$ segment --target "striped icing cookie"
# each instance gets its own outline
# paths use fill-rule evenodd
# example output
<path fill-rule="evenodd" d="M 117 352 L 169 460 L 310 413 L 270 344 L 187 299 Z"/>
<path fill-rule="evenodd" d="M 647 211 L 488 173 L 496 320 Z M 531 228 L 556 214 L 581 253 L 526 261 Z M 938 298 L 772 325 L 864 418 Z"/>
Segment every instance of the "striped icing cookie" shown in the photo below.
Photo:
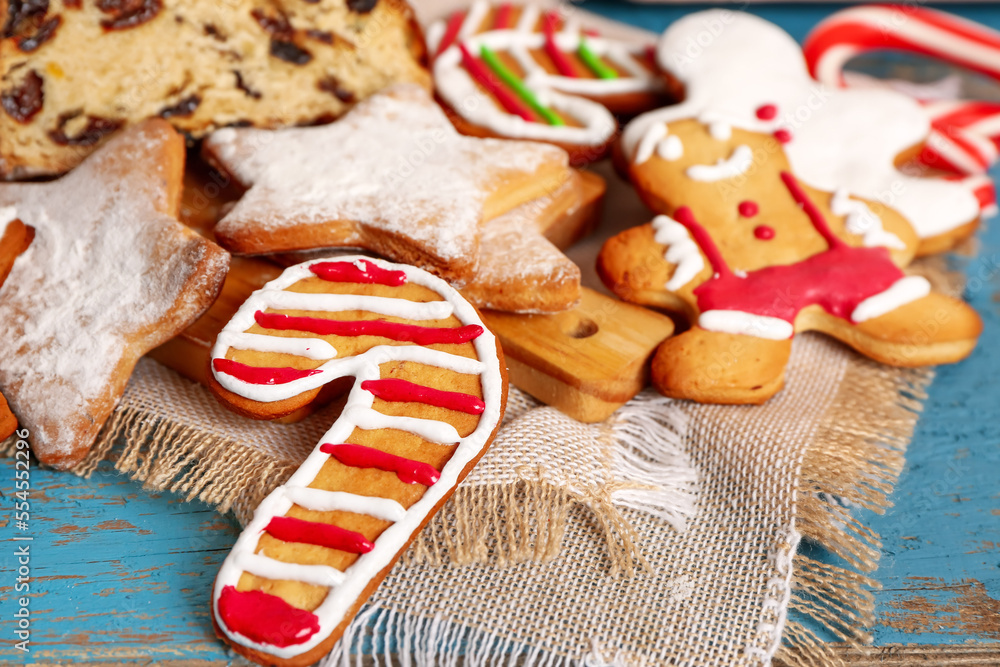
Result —
<path fill-rule="evenodd" d="M 309 402 L 331 381 L 353 380 L 343 412 L 293 476 L 263 501 L 219 571 L 213 594 L 213 614 L 220 635 L 240 653 L 267 664 L 308 665 L 326 653 L 411 540 L 484 453 L 502 420 L 507 388 L 505 365 L 497 342 L 469 303 L 445 282 L 420 269 L 362 257 L 345 257 L 297 264 L 250 297 L 220 334 L 212 353 L 213 391 L 235 410 L 256 417 L 276 417 Z"/>

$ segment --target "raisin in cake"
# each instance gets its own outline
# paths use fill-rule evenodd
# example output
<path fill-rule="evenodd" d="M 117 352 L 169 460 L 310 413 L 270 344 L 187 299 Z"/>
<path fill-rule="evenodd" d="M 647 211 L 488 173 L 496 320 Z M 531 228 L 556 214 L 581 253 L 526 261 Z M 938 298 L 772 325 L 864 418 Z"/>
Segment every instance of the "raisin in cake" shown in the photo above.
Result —
<path fill-rule="evenodd" d="M 62 172 L 74 167 L 108 135 L 126 125 L 159 115 L 195 138 L 226 125 L 278 126 L 323 121 L 342 114 L 351 104 L 392 83 L 406 81 L 428 84 L 423 39 L 405 0 L 229 0 L 220 3 L 201 0 L 0 0 L 0 177 L 13 178 Z"/>

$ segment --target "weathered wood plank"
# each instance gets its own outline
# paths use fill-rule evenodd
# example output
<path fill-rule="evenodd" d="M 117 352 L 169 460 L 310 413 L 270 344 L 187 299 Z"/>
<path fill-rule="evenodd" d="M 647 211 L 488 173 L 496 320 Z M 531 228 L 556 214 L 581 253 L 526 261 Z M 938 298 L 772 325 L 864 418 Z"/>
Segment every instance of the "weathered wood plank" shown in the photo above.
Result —
<path fill-rule="evenodd" d="M 0 532 L 6 537 L 32 537 L 31 542 L 6 541 L 0 560 L 0 597 L 3 601 L 0 623 L 0 660 L 18 661 L 26 657 L 14 646 L 17 601 L 15 545 L 30 545 L 30 656 L 31 660 L 114 661 L 141 659 L 223 658 L 226 653 L 214 637 L 209 614 L 209 592 L 217 567 L 235 539 L 235 526 L 202 503 L 185 503 L 170 494 L 145 494 L 138 485 L 110 471 L 100 471 L 87 481 L 67 474 L 35 469 L 31 473 L 31 512 L 28 531 L 17 530 L 6 511 L 0 521 Z M 0 490 L 5 504 L 13 504 L 13 460 L 0 460 Z"/>

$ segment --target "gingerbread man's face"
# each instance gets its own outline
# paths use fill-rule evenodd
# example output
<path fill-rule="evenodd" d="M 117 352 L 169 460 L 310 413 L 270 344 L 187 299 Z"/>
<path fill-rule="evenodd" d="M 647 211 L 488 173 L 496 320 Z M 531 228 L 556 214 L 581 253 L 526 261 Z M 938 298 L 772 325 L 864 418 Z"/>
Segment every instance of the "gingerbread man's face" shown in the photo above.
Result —
<path fill-rule="evenodd" d="M 828 244 L 784 185 L 780 174 L 792 171 L 781 143 L 772 136 L 732 127 L 722 122 L 704 123 L 691 118 L 652 126 L 638 146 L 630 168 L 631 180 L 648 205 L 660 214 L 673 215 L 681 206 L 687 206 L 711 237 L 733 271 L 752 271 L 768 266 L 792 264 L 828 249 Z M 810 199 L 819 207 L 833 232 L 851 246 L 886 246 L 895 264 L 903 266 L 912 258 L 919 242 L 912 228 L 897 212 L 876 202 L 867 202 L 847 196 L 846 192 L 826 193 L 802 184 Z M 708 267 L 690 282 L 695 285 L 712 276 Z"/>

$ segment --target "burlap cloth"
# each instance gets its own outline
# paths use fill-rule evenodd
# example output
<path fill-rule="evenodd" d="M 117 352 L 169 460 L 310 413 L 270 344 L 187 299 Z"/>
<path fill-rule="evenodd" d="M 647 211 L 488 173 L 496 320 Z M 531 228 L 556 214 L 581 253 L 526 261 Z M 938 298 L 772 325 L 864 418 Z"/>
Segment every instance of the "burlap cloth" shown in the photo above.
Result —
<path fill-rule="evenodd" d="M 698 406 L 644 392 L 602 425 L 582 425 L 512 389 L 506 424 L 489 452 L 376 593 L 330 660 L 391 652 L 391 664 L 447 665 L 464 653 L 465 664 L 542 664 L 764 665 L 776 654 L 792 664 L 837 664 L 837 659 L 802 626 L 786 621 L 790 607 L 807 613 L 849 642 L 863 642 L 873 619 L 873 601 L 861 572 L 876 567 L 878 540 L 846 508 L 882 509 L 899 470 L 931 372 L 894 369 L 875 364 L 820 336 L 802 335 L 795 341 L 786 389 L 763 407 Z M 212 503 L 245 521 L 256 502 L 291 473 L 336 416 L 335 405 L 293 426 L 251 422 L 226 411 L 202 388 L 153 361 L 143 359 L 91 458 L 76 472 L 85 474 L 109 457 L 117 469 L 155 489 L 167 489 Z M 845 570 L 793 555 L 802 536 L 833 550 L 853 565 Z"/>

